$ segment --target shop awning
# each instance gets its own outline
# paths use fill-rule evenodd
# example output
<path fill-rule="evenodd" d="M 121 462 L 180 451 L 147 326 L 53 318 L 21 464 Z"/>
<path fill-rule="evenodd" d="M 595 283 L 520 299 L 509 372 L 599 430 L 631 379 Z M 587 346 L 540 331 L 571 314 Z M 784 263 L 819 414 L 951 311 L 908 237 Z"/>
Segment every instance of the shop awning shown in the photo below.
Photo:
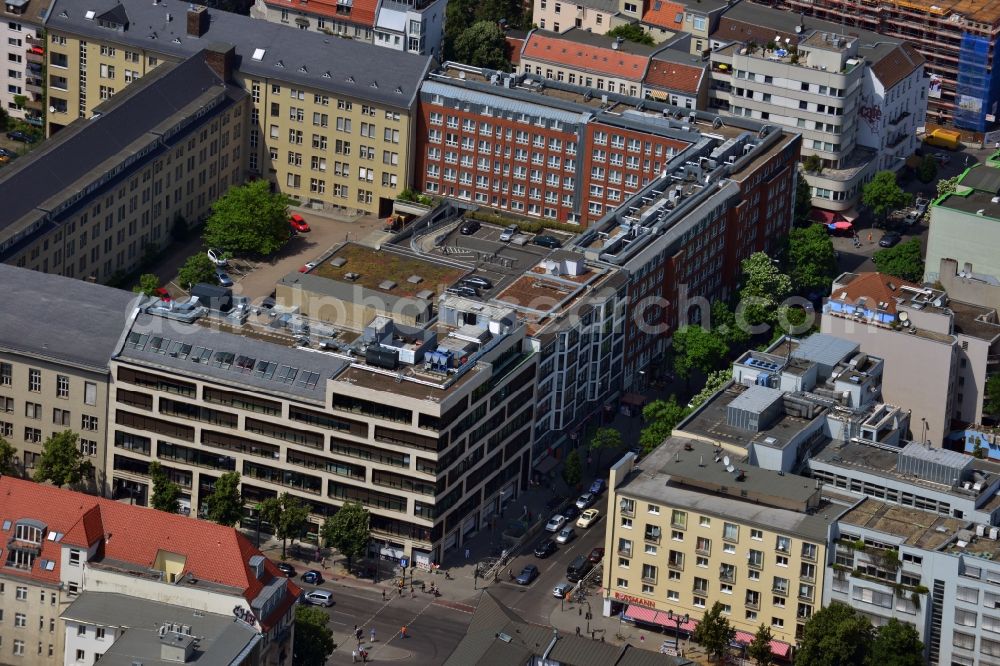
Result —
<path fill-rule="evenodd" d="M 676 628 L 684 632 L 693 632 L 699 621 L 692 619 L 682 623 L 678 627 L 676 619 L 669 619 L 667 613 L 646 607 L 634 605 L 630 605 L 626 607 L 625 618 L 649 624 L 654 624 L 673 629 Z"/>
<path fill-rule="evenodd" d="M 850 230 L 854 225 L 850 222 L 845 220 L 841 220 L 827 225 L 829 229 L 838 230 Z"/>
<path fill-rule="evenodd" d="M 771 650 L 774 655 L 782 658 L 787 657 L 790 651 L 790 645 L 784 642 L 773 639 L 770 643 Z M 742 631 L 737 631 L 733 642 L 743 646 L 749 645 L 754 639 L 754 635 L 750 633 Z"/>
<path fill-rule="evenodd" d="M 818 222 L 828 225 L 839 222 L 846 221 L 843 215 L 838 212 L 815 208 L 813 208 L 810 213 L 810 218 Z"/>

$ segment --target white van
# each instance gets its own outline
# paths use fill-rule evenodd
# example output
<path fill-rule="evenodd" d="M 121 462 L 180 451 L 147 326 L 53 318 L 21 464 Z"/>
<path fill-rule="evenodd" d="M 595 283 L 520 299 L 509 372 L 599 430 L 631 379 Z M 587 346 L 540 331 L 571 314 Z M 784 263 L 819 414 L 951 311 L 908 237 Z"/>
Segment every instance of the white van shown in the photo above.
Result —
<path fill-rule="evenodd" d="M 324 590 L 315 590 L 305 594 L 305 600 L 310 603 L 316 605 L 328 607 L 333 605 L 334 601 L 331 592 Z"/>

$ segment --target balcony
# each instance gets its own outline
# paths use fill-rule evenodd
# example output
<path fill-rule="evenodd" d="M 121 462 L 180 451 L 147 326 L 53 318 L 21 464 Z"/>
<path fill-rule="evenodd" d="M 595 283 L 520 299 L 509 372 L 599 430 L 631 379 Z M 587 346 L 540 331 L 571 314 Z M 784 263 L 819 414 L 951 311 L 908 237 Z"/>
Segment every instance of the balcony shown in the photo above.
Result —
<path fill-rule="evenodd" d="M 36 94 L 41 95 L 43 91 L 43 81 L 40 79 L 30 78 L 25 80 L 25 91 Z"/>
<path fill-rule="evenodd" d="M 644 541 L 651 544 L 656 545 L 660 543 L 661 539 L 661 535 L 659 531 L 653 532 L 647 531 L 644 535 Z"/>
<path fill-rule="evenodd" d="M 618 555 L 622 557 L 631 558 L 633 553 L 631 548 L 626 549 L 620 548 L 617 551 Z"/>
<path fill-rule="evenodd" d="M 684 564 L 683 560 L 676 560 L 672 559 L 668 561 L 668 568 L 672 570 L 679 571 L 684 571 Z"/>
<path fill-rule="evenodd" d="M 736 579 L 736 574 L 735 570 L 720 570 L 719 577 L 719 581 L 726 583 L 735 583 Z"/>
<path fill-rule="evenodd" d="M 703 586 L 696 584 L 693 587 L 693 593 L 696 595 L 703 595 L 707 596 L 708 592 L 707 586 Z"/>
<path fill-rule="evenodd" d="M 752 560 L 748 559 L 748 568 L 754 570 L 762 570 L 763 566 L 763 560 Z"/>
<path fill-rule="evenodd" d="M 38 63 L 40 64 L 44 62 L 44 49 L 40 47 L 30 47 L 26 49 L 25 58 L 29 63 Z"/>
<path fill-rule="evenodd" d="M 755 610 L 759 610 L 760 606 L 759 599 L 755 601 L 748 599 L 745 602 L 745 607 L 749 609 Z"/>
<path fill-rule="evenodd" d="M 908 111 L 905 111 L 894 119 L 888 121 L 888 125 L 892 127 L 896 126 L 911 115 Z"/>
<path fill-rule="evenodd" d="M 772 592 L 777 595 L 785 597 L 789 596 L 788 595 L 788 591 L 787 587 L 773 586 L 772 588 Z"/>

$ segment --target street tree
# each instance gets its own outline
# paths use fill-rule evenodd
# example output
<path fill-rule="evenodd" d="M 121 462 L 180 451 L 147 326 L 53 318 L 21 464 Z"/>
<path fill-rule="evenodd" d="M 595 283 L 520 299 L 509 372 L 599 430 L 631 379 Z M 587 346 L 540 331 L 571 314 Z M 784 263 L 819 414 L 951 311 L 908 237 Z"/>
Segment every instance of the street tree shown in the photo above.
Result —
<path fill-rule="evenodd" d="M 938 165 L 932 154 L 925 154 L 921 160 L 916 170 L 917 178 L 924 183 L 929 183 L 936 178 L 938 170 Z"/>
<path fill-rule="evenodd" d="M 563 465 L 562 474 L 564 480 L 570 488 L 575 488 L 581 482 L 582 476 L 582 467 L 579 453 L 575 448 L 567 455 Z"/>
<path fill-rule="evenodd" d="M 797 179 L 796 194 L 794 212 L 794 224 L 797 226 L 806 226 L 812 224 L 810 216 L 812 208 L 812 196 L 811 187 L 803 176 L 800 173 Z"/>
<path fill-rule="evenodd" d="M 715 602 L 710 610 L 703 617 L 696 627 L 692 636 L 705 650 L 709 657 L 722 657 L 735 636 L 736 631 L 723 614 L 723 605 L 719 602 Z"/>
<path fill-rule="evenodd" d="M 874 254 L 872 259 L 879 271 L 912 282 L 918 282 L 922 280 L 924 269 L 924 263 L 921 253 L 920 241 L 917 237 L 892 247 L 881 249 Z"/>
<path fill-rule="evenodd" d="M 640 433 L 639 443 L 646 455 L 661 444 L 671 433 L 674 428 L 688 413 L 687 409 L 677 403 L 676 396 L 672 395 L 668 400 L 655 400 L 644 407 L 642 414 L 646 425 Z"/>
<path fill-rule="evenodd" d="M 521 25 L 523 13 L 522 3 L 517 0 L 480 0 L 475 3 L 475 21 L 480 22 L 485 21 L 495 25 L 503 22 L 510 27 L 525 27 Z"/>
<path fill-rule="evenodd" d="M 150 504 L 152 508 L 169 513 L 180 513 L 180 503 L 181 489 L 179 485 L 171 481 L 158 461 L 152 461 L 149 466 L 149 475 L 152 481 L 152 495 Z"/>
<path fill-rule="evenodd" d="M 709 373 L 703 388 L 691 399 L 690 404 L 692 409 L 698 408 L 732 379 L 732 375 L 730 369 L 722 369 Z"/>
<path fill-rule="evenodd" d="M 762 252 L 757 252 L 744 259 L 741 265 L 743 285 L 740 295 L 740 303 L 737 309 L 737 321 L 739 325 L 753 327 L 773 324 L 776 319 L 779 307 L 785 298 L 791 294 L 793 286 L 789 276 L 781 272 L 769 256 Z"/>
<path fill-rule="evenodd" d="M 655 44 L 653 37 L 644 31 L 638 23 L 626 23 L 618 26 L 606 33 L 607 36 L 615 38 L 619 37 L 625 40 L 645 45 L 651 46 Z"/>
<path fill-rule="evenodd" d="M 222 474 L 215 483 L 212 492 L 205 499 L 205 505 L 209 519 L 221 525 L 233 527 L 243 519 L 243 500 L 240 489 L 241 477 L 239 472 L 233 471 Z"/>
<path fill-rule="evenodd" d="M 868 183 L 863 186 L 862 193 L 862 203 L 875 215 L 877 219 L 883 222 L 892 211 L 908 205 L 911 201 L 911 196 L 899 186 L 895 172 L 888 170 L 878 172 Z"/>
<path fill-rule="evenodd" d="M 49 482 L 58 487 L 66 485 L 74 485 L 91 476 L 94 469 L 93 465 L 85 458 L 78 445 L 79 435 L 68 429 L 61 432 L 55 433 L 46 439 L 33 478 L 37 482 Z"/>
<path fill-rule="evenodd" d="M 477 21 L 458 36 L 455 42 L 454 48 L 457 60 L 466 64 L 496 70 L 507 71 L 511 68 L 505 52 L 506 44 L 504 34 L 496 23 L 488 21 Z"/>
<path fill-rule="evenodd" d="M 444 60 L 458 61 L 455 49 L 455 44 L 464 31 L 474 23 L 474 0 L 450 0 L 447 4 L 445 11 L 445 19 L 443 35 L 443 42 Z"/>
<path fill-rule="evenodd" d="M 878 628 L 872 643 L 869 666 L 922 666 L 926 663 L 924 657 L 924 647 L 917 631 L 913 626 L 893 618 L 886 624 Z"/>
<path fill-rule="evenodd" d="M 17 465 L 18 459 L 16 447 L 9 443 L 4 437 L 0 436 L 0 475 L 19 476 L 19 471 Z"/>
<path fill-rule="evenodd" d="M 712 330 L 725 340 L 731 352 L 734 349 L 743 350 L 750 338 L 749 332 L 739 325 L 734 312 L 725 301 L 717 300 L 711 303 L 711 320 Z"/>
<path fill-rule="evenodd" d="M 995 418 L 1000 418 L 1000 374 L 994 374 L 989 376 L 985 384 L 985 398 L 983 408 L 983 412 Z"/>
<path fill-rule="evenodd" d="M 295 637 L 292 662 L 298 666 L 324 666 L 330 656 L 337 647 L 331 629 L 327 626 L 331 620 L 331 616 L 321 609 L 299 603 L 295 608 L 295 624 L 294 633 Z"/>
<path fill-rule="evenodd" d="M 198 252 L 188 258 L 179 270 L 177 282 L 183 289 L 190 290 L 195 284 L 202 283 L 214 283 L 215 279 L 215 272 L 216 268 L 205 252 Z"/>
<path fill-rule="evenodd" d="M 815 612 L 804 626 L 803 635 L 796 658 L 796 662 L 813 666 L 856 666 L 868 663 L 874 631 L 870 621 L 851 607 L 835 601 L 830 605 Z"/>
<path fill-rule="evenodd" d="M 837 261 L 832 239 L 823 225 L 815 224 L 804 228 L 794 228 L 790 231 L 788 246 L 789 275 L 793 289 L 802 294 L 828 291 L 833 280 L 837 274 Z"/>
<path fill-rule="evenodd" d="M 725 361 L 729 348 L 727 341 L 719 334 L 700 325 L 685 325 L 673 333 L 672 344 L 674 357 L 673 366 L 677 375 L 685 380 L 689 379 L 692 370 L 696 369 L 705 374 L 717 369 Z"/>
<path fill-rule="evenodd" d="M 747 656 L 754 662 L 755 666 L 770 666 L 773 661 L 773 654 L 770 643 L 774 637 L 770 629 L 766 624 L 762 623 L 754 635 L 754 639 L 747 645 Z"/>
<path fill-rule="evenodd" d="M 139 283 L 133 287 L 133 293 L 140 293 L 148 297 L 155 295 L 156 291 L 160 285 L 160 280 L 155 274 L 149 273 L 145 273 L 140 276 Z"/>
<path fill-rule="evenodd" d="M 623 443 L 621 434 L 617 429 L 609 427 L 601 427 L 595 431 L 588 444 L 589 451 L 597 453 L 597 465 L 600 469 L 602 455 L 605 450 L 613 451 L 622 447 Z"/>
<path fill-rule="evenodd" d="M 284 194 L 271 192 L 269 180 L 261 179 L 230 189 L 212 205 L 212 212 L 207 221 L 203 236 L 204 241 L 211 247 L 219 247 L 231 252 L 242 252 L 256 255 L 269 256 L 284 246 L 290 237 L 290 228 L 288 222 L 288 207 L 291 200 Z"/>
<path fill-rule="evenodd" d="M 286 492 L 277 497 L 269 498 L 261 502 L 261 515 L 264 520 L 274 527 L 276 537 L 282 539 L 282 559 L 286 558 L 286 551 L 287 541 L 299 538 L 306 527 L 309 509 L 302 501 Z"/>
<path fill-rule="evenodd" d="M 345 503 L 334 515 L 326 518 L 321 528 L 321 535 L 325 544 L 333 547 L 347 558 L 348 570 L 352 570 L 354 562 L 365 556 L 371 536 L 369 512 L 358 502 L 350 501 Z"/>

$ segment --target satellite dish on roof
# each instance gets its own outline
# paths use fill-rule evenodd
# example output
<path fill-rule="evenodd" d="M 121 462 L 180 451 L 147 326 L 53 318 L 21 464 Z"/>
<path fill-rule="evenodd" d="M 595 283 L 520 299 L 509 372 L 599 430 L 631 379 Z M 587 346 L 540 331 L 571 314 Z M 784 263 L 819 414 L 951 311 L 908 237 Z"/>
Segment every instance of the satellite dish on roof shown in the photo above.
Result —
<path fill-rule="evenodd" d="M 728 455 L 723 457 L 723 464 L 728 468 L 730 465 L 730 459 Z"/>
<path fill-rule="evenodd" d="M 732 473 L 735 471 L 735 467 L 733 465 L 729 465 L 726 467 L 726 471 L 730 473 Z"/>
<path fill-rule="evenodd" d="M 900 311 L 898 315 L 898 317 L 901 322 L 905 322 L 908 321 L 909 317 L 908 313 L 904 311 Z"/>
<path fill-rule="evenodd" d="M 803 26 L 801 25 L 796 25 L 795 28 L 795 32 L 797 33 L 801 33 L 803 29 Z"/>

